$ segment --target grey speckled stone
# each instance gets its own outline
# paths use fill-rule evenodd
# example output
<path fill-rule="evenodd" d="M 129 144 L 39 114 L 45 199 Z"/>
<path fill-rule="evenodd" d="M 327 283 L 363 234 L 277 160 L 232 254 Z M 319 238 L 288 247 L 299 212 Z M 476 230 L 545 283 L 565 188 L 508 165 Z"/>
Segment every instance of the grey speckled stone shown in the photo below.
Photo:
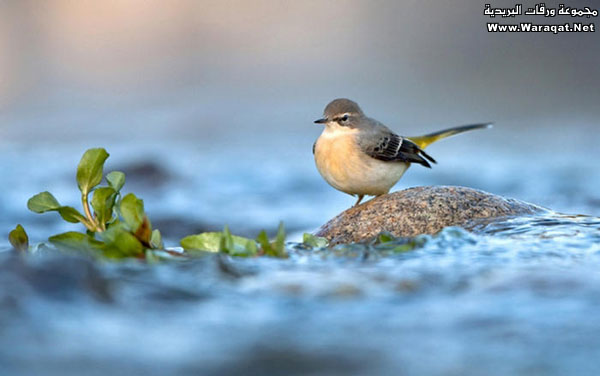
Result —
<path fill-rule="evenodd" d="M 371 238 L 383 231 L 387 231 L 397 236 L 415 236 L 419 234 L 433 234 L 448 226 L 464 226 L 474 219 L 527 215 L 546 212 L 544 208 L 514 199 L 505 198 L 482 191 L 464 187 L 448 186 L 425 186 L 411 188 L 377 197 L 356 207 L 350 208 L 323 225 L 315 234 L 326 238 L 333 244 L 357 242 Z"/>

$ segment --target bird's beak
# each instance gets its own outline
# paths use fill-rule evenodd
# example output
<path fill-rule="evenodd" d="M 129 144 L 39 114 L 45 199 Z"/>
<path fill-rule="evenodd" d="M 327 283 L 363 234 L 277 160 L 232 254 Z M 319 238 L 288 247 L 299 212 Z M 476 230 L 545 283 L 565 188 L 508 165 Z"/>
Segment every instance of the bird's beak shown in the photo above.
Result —
<path fill-rule="evenodd" d="M 323 124 L 328 122 L 329 121 L 325 118 L 320 118 L 322 119 L 315 120 L 314 123 L 317 124 Z"/>

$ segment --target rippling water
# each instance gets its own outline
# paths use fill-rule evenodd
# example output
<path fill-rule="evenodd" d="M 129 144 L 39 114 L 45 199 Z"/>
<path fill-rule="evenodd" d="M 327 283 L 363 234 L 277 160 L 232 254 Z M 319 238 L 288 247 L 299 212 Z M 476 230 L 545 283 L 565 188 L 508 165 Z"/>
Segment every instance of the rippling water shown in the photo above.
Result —
<path fill-rule="evenodd" d="M 436 236 L 417 236 L 414 251 L 394 252 L 393 245 L 374 247 L 360 245 L 308 251 L 297 243 L 289 243 L 290 259 L 238 259 L 212 254 L 197 259 L 150 265 L 137 262 L 101 263 L 73 256 L 46 254 L 23 258 L 6 251 L 0 254 L 0 363 L 7 374 L 133 374 L 345 374 L 578 375 L 595 374 L 600 362 L 600 219 L 595 216 L 552 214 L 479 223 L 470 231 L 449 227 Z M 105 144 L 111 154 L 106 170 L 120 169 L 128 173 L 124 192 L 133 191 L 144 199 L 154 226 L 161 229 L 168 245 L 176 245 L 183 235 L 230 226 L 235 234 L 254 235 L 263 228 L 273 232 L 281 219 L 285 222 L 291 242 L 353 204 L 353 198 L 334 191 L 321 180 L 310 158 L 311 135 L 290 146 L 284 138 L 273 140 L 271 147 L 194 144 L 139 145 Z M 441 162 L 431 170 L 412 168 L 396 189 L 413 185 L 444 184 L 465 185 L 529 201 L 566 213 L 599 214 L 599 206 L 594 157 L 576 161 L 579 169 L 573 169 L 574 160 L 532 151 L 526 164 L 521 154 L 502 153 L 485 146 L 470 146 L 468 159 L 440 146 L 432 151 Z M 78 206 L 74 169 L 85 147 L 68 144 L 57 148 L 38 145 L 34 148 L 6 147 L 0 159 L 0 167 L 8 179 L 0 201 L 2 231 L 22 222 L 34 243 L 42 241 L 52 234 L 77 228 L 53 215 L 36 215 L 25 210 L 28 197 L 42 190 L 52 191 L 63 204 Z"/>
<path fill-rule="evenodd" d="M 290 259 L 239 259 L 210 254 L 193 260 L 152 265 L 135 262 L 117 263 L 98 263 L 75 257 L 53 255 L 25 258 L 6 252 L 0 254 L 0 277 L 2 285 L 11 287 L 0 290 L 0 361 L 9 374 L 78 374 L 84 368 L 92 374 L 143 372 L 147 374 L 183 373 L 296 374 L 445 374 L 476 375 L 537 374 L 552 375 L 596 373 L 600 351 L 600 219 L 592 217 L 551 215 L 539 217 L 511 219 L 480 226 L 473 233 L 450 227 L 435 236 L 419 236 L 416 250 L 396 253 L 367 246 L 310 251 L 295 243 L 289 243 Z"/>
<path fill-rule="evenodd" d="M 600 368 L 600 148 L 598 93 L 600 51 L 596 34 L 487 33 L 483 5 L 472 1 L 350 1 L 309 2 L 253 1 L 96 2 L 0 0 L 0 375 L 169 375 L 173 374 L 316 375 L 597 375 Z M 294 242 L 353 204 L 355 199 L 331 189 L 318 175 L 309 150 L 321 129 L 312 124 L 328 101 L 341 95 L 357 100 L 365 111 L 404 136 L 461 124 L 495 120 L 494 129 L 464 135 L 435 144 L 427 151 L 440 162 L 430 170 L 413 166 L 394 190 L 421 185 L 462 185 L 530 202 L 555 210 L 547 215 L 478 222 L 472 231 L 450 227 L 439 233 L 375 247 L 362 245 L 310 250 Z M 106 169 L 126 171 L 125 190 L 143 198 L 154 227 L 160 229 L 168 246 L 176 246 L 182 236 L 229 226 L 236 235 L 254 236 L 263 228 L 273 235 L 280 220 L 287 225 L 290 259 L 234 258 L 214 254 L 150 265 L 136 261 L 108 263 L 62 254 L 17 255 L 8 250 L 7 234 L 18 223 L 23 224 L 35 244 L 59 232 L 79 229 L 52 214 L 36 215 L 26 210 L 27 198 L 48 189 L 65 205 L 79 206 L 74 169 L 86 148 L 100 146 L 112 153 Z M 397 252 L 398 244 L 416 244 L 413 251 Z M 593 6 L 592 1 L 576 1 L 579 8 Z"/>

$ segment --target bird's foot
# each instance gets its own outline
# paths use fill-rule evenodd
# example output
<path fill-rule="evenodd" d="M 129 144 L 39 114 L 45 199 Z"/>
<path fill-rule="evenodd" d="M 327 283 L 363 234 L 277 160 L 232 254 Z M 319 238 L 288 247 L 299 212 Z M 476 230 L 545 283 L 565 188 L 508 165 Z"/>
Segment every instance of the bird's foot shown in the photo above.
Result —
<path fill-rule="evenodd" d="M 364 197 L 364 195 L 358 195 L 358 199 L 354 205 L 353 207 L 357 207 L 360 203 Z"/>

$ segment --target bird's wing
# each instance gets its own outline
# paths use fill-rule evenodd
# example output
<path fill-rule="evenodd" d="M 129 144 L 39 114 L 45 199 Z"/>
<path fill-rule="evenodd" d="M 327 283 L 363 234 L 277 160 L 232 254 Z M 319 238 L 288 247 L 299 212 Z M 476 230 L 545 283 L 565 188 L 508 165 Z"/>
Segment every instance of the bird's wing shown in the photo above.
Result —
<path fill-rule="evenodd" d="M 374 129 L 367 135 L 360 140 L 359 144 L 361 148 L 365 153 L 374 158 L 383 161 L 396 161 L 421 164 L 426 167 L 431 168 L 430 162 L 435 163 L 437 162 L 421 149 L 413 142 L 394 133 L 382 125 Z"/>

